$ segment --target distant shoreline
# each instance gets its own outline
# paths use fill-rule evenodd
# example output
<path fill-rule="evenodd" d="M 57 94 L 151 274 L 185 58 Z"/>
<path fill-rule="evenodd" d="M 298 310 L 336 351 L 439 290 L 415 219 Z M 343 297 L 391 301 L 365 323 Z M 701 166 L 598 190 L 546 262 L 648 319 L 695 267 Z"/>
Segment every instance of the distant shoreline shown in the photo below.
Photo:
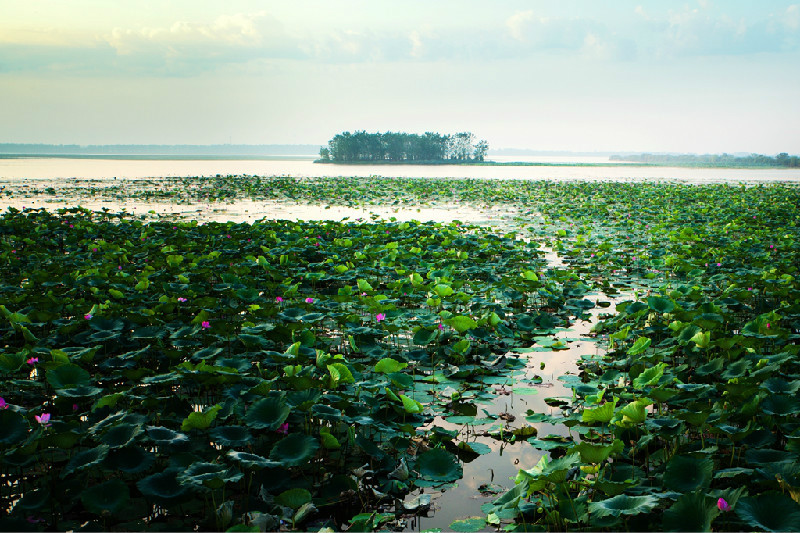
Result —
<path fill-rule="evenodd" d="M 288 155 L 236 155 L 232 154 L 214 155 L 190 154 L 52 154 L 37 153 L 32 154 L 0 153 L 0 160 L 25 159 L 107 160 L 160 161 L 308 161 L 324 165 L 347 166 L 475 166 L 518 167 L 579 167 L 592 168 L 615 167 L 637 168 L 638 167 L 732 169 L 767 169 L 772 170 L 791 169 L 791 167 L 776 165 L 739 165 L 684 163 L 632 162 L 614 161 L 606 162 L 538 162 L 522 161 L 514 162 L 441 160 L 433 161 L 356 161 L 344 162 L 324 161 L 317 158 L 318 156 L 306 154 Z"/>

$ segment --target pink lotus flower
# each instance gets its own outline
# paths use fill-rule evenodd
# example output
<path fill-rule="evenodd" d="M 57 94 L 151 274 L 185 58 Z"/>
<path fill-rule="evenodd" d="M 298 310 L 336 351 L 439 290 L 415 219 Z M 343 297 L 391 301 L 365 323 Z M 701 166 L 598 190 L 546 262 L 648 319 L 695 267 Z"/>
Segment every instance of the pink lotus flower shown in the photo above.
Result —
<path fill-rule="evenodd" d="M 207 329 L 210 328 L 210 322 L 208 321 L 202 321 L 201 326 L 203 329 Z"/>
<path fill-rule="evenodd" d="M 277 296 L 275 299 L 276 302 L 278 303 L 282 303 L 284 300 L 281 296 Z"/>
<path fill-rule="evenodd" d="M 4 398 L 0 397 L 0 409 L 6 409 L 9 407 Z"/>
<path fill-rule="evenodd" d="M 35 415 L 35 419 L 41 424 L 46 425 L 50 425 L 48 424 L 49 422 L 51 417 L 51 413 L 43 413 L 40 415 Z"/>
<path fill-rule="evenodd" d="M 280 425 L 278 429 L 276 431 L 285 435 L 288 434 L 288 422 L 284 422 L 284 423 Z"/>
<path fill-rule="evenodd" d="M 28 364 L 32 365 L 38 362 L 39 361 L 38 357 L 31 357 L 33 358 L 29 358 L 27 361 Z"/>
<path fill-rule="evenodd" d="M 717 506 L 720 511 L 725 512 L 731 511 L 731 507 L 725 499 L 721 498 L 719 498 L 717 502 Z"/>
<path fill-rule="evenodd" d="M 379 322 L 380 322 L 386 319 L 386 314 L 384 313 L 378 313 L 376 316 L 376 321 Z"/>
<path fill-rule="evenodd" d="M 187 301 L 187 299 L 183 297 L 179 297 L 178 296 L 177 301 L 182 303 Z"/>
<path fill-rule="evenodd" d="M 305 299 L 305 302 L 308 303 L 312 303 L 314 302 L 314 298 L 309 297 Z"/>
<path fill-rule="evenodd" d="M 84 315 L 84 319 L 87 320 L 91 320 L 93 316 L 91 313 L 88 313 Z"/>

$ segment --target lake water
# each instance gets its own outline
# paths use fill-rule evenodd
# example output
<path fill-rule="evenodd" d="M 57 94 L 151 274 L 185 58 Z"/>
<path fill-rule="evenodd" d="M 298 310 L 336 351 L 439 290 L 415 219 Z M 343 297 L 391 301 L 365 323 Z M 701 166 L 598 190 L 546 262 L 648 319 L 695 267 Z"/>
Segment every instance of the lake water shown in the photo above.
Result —
<path fill-rule="evenodd" d="M 41 180 L 54 180 L 64 178 L 104 179 L 123 178 L 133 179 L 140 178 L 190 176 L 239 175 L 313 177 L 360 176 L 456 178 L 491 179 L 667 181 L 673 182 L 706 183 L 730 182 L 735 183 L 800 182 L 800 169 L 721 169 L 666 167 L 644 167 L 621 163 L 610 166 L 575 166 L 610 162 L 606 158 L 578 156 L 494 157 L 493 161 L 506 162 L 518 161 L 541 163 L 559 166 L 479 166 L 457 165 L 330 165 L 313 163 L 314 155 L 253 160 L 228 160 L 190 159 L 178 160 L 156 159 L 92 159 L 34 158 L 0 159 L 0 183 L 22 179 Z"/>

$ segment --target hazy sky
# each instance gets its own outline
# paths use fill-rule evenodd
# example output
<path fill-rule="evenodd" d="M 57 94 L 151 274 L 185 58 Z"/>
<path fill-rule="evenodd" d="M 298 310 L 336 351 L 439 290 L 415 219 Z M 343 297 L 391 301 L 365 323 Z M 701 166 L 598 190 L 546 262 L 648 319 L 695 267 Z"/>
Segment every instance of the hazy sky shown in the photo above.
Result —
<path fill-rule="evenodd" d="M 405 0 L 401 2 L 341 0 L 231 1 L 191 0 L 0 0 L 0 142 L 103 144 L 267 144 L 324 143 L 340 131 L 473 132 L 493 148 L 514 147 L 546 150 L 800 153 L 800 3 L 773 0 L 641 1 L 553 0 L 541 1 Z"/>

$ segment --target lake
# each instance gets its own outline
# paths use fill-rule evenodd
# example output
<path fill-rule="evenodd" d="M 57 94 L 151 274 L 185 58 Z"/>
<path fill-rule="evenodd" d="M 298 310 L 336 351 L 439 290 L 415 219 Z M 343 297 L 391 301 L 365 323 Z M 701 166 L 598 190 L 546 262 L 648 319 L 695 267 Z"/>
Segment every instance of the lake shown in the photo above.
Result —
<path fill-rule="evenodd" d="M 458 165 L 334 165 L 313 163 L 314 155 L 253 160 L 209 159 L 98 159 L 34 158 L 0 159 L 0 183 L 22 179 L 49 180 L 64 178 L 104 179 L 123 178 L 129 179 L 176 176 L 248 175 L 306 177 L 367 176 L 495 179 L 664 181 L 698 183 L 738 182 L 759 183 L 782 181 L 800 182 L 800 169 L 744 169 L 665 167 L 645 167 L 622 163 L 611 166 L 576 166 L 611 162 L 601 157 L 571 156 L 541 156 L 531 157 L 519 156 L 493 157 L 496 162 L 527 162 L 542 163 L 550 166 L 480 166 Z"/>

